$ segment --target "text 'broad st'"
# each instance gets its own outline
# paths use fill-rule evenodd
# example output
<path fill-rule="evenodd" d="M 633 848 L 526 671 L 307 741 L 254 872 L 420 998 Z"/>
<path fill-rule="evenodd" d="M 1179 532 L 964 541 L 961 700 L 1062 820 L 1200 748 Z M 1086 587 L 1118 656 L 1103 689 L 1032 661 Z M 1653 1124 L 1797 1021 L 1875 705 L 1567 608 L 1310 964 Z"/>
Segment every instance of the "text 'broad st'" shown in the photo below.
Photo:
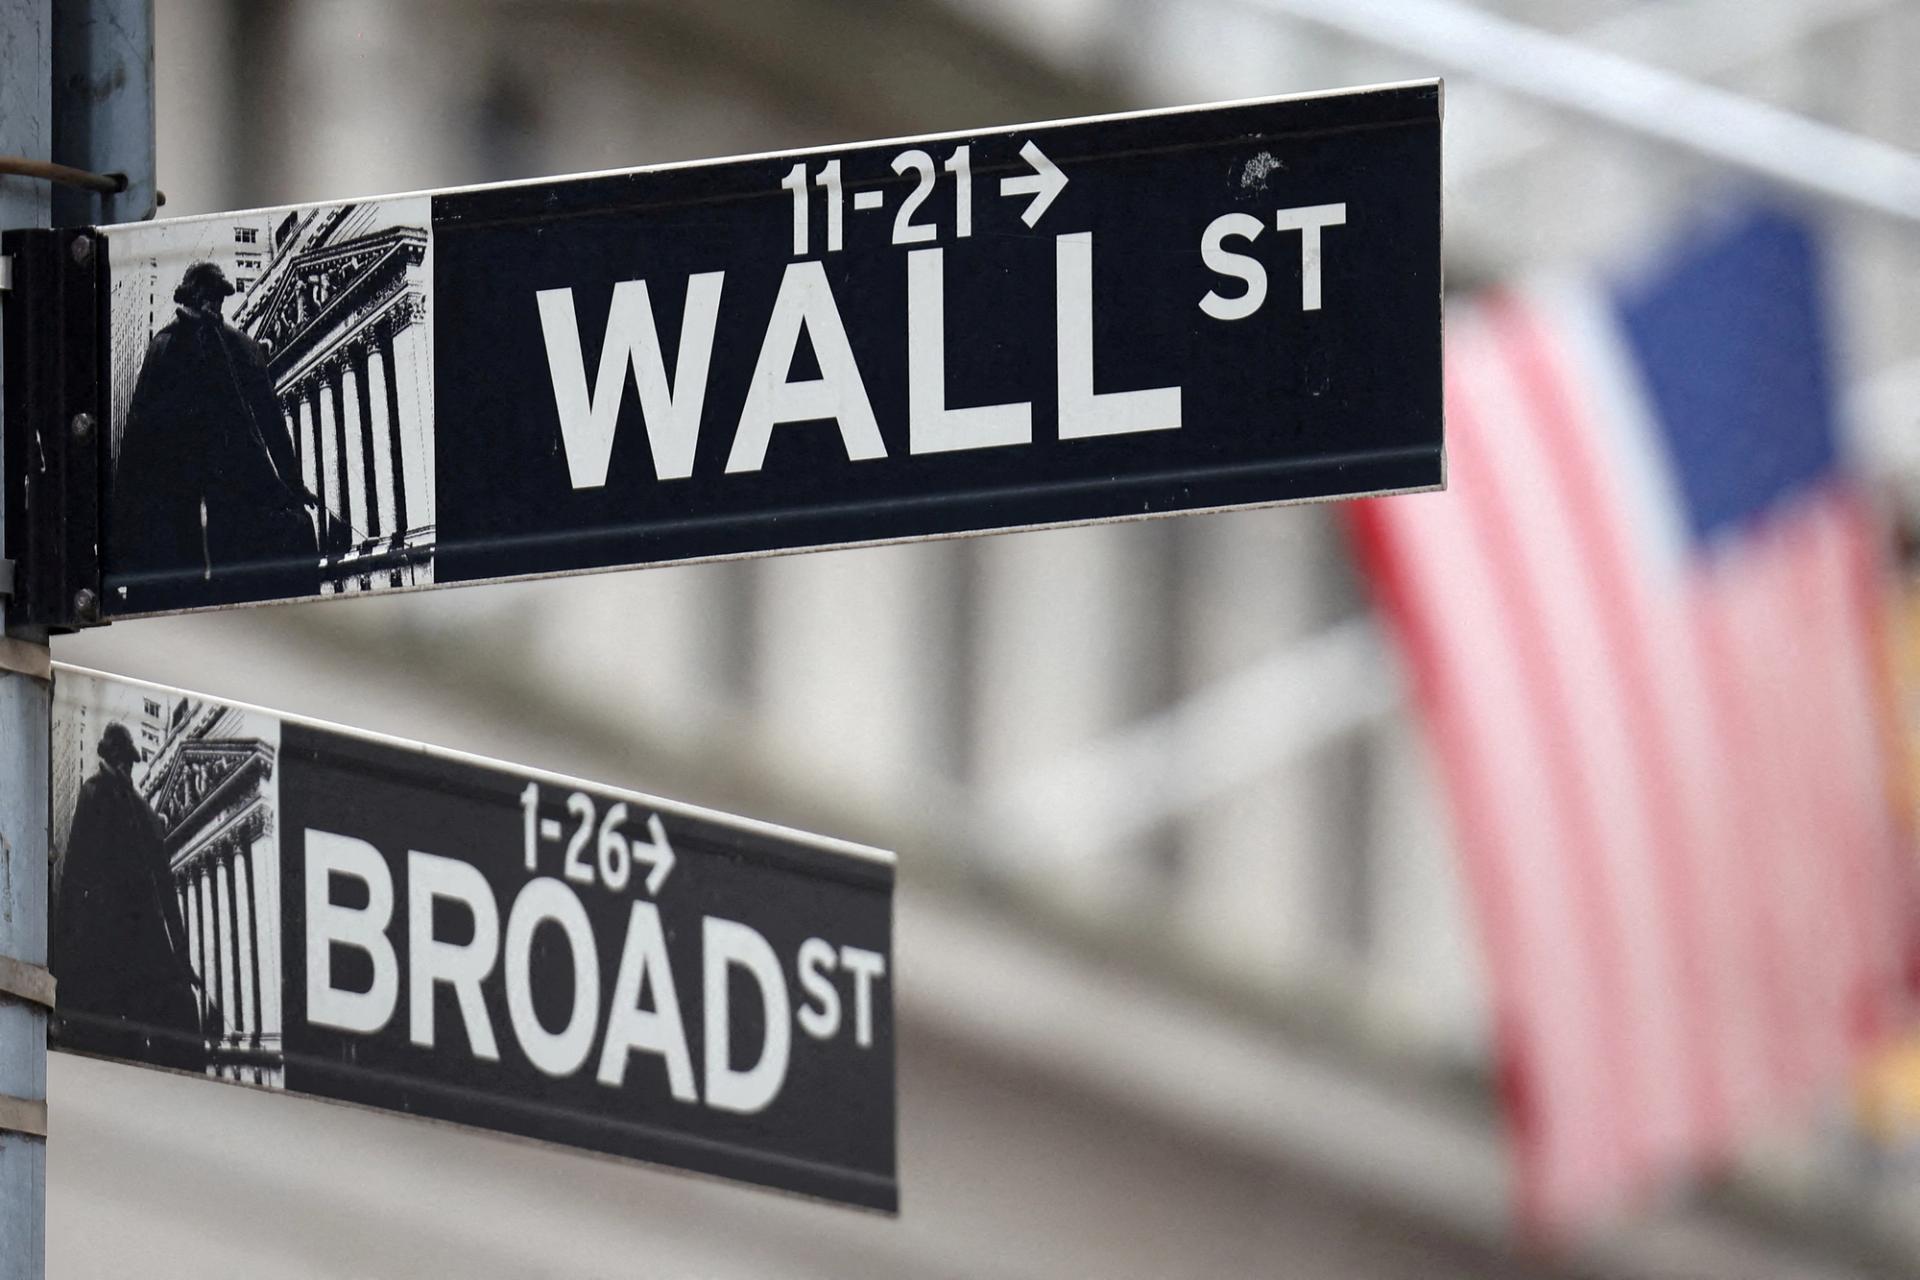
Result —
<path fill-rule="evenodd" d="M 53 1047 L 465 1124 L 891 1210 L 896 1194 L 891 917 L 892 858 L 870 849 L 164 688 L 63 667 L 56 674 L 52 794 L 55 859 L 51 959 L 61 998 L 49 1032 Z"/>

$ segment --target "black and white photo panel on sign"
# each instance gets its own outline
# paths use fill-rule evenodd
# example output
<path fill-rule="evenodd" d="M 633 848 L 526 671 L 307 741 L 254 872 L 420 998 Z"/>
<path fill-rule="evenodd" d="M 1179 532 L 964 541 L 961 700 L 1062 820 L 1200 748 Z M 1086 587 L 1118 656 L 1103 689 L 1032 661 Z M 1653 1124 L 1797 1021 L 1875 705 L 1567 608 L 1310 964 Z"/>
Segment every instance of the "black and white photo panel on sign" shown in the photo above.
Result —
<path fill-rule="evenodd" d="M 429 199 L 413 197 L 133 224 L 109 230 L 110 470 L 105 566 L 113 613 L 157 612 L 239 600 L 284 599 L 427 585 L 433 581 L 434 503 L 432 264 Z"/>
<path fill-rule="evenodd" d="M 271 715 L 174 690 L 63 671 L 52 739 L 51 802 L 51 963 L 59 982 L 53 1037 L 101 1054 L 273 1088 L 284 1084 L 278 787 L 279 721 Z"/>

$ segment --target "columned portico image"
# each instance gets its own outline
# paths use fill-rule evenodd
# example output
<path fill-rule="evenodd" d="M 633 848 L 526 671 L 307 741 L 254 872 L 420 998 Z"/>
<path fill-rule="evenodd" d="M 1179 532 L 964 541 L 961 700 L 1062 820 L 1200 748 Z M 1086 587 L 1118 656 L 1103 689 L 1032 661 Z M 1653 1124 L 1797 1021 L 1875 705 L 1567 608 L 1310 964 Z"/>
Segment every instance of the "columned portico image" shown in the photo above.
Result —
<path fill-rule="evenodd" d="M 187 958 L 197 977 L 202 1026 L 209 1042 L 208 1073 L 225 1079 L 273 1088 L 283 1085 L 279 872 L 273 781 L 277 748 L 268 726 L 247 723 L 254 718 L 233 707 L 184 700 L 174 711 L 167 741 L 149 767 L 143 790 L 162 823 L 172 882 L 186 927 Z"/>
<path fill-rule="evenodd" d="M 124 1052 L 141 1037 L 166 1046 L 165 1066 L 274 1090 L 286 1086 L 280 843 L 281 722 L 256 710 L 146 686 L 118 685 L 87 672 L 63 676 L 62 719 L 51 769 L 53 874 L 58 893 L 54 922 L 68 983 L 63 1009 L 72 1024 L 66 1033 L 93 1052 Z M 127 903 L 147 922 L 137 944 L 128 937 Z M 131 1012 L 115 1005 L 130 998 L 141 1007 Z"/>
<path fill-rule="evenodd" d="M 430 295 L 430 238 L 424 201 L 416 211 L 405 200 L 292 211 L 272 232 L 272 261 L 238 312 L 237 324 L 267 348 L 269 369 L 299 461 L 302 482 L 318 501 L 313 513 L 322 559 L 321 592 L 335 594 L 428 584 L 433 580 L 434 520 Z"/>

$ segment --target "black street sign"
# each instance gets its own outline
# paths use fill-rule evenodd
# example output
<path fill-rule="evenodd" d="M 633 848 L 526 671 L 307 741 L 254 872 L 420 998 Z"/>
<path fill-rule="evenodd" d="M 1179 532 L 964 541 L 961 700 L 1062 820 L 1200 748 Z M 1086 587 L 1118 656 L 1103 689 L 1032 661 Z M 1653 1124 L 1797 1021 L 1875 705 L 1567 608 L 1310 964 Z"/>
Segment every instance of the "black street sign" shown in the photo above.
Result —
<path fill-rule="evenodd" d="M 102 401 L 99 601 L 67 623 L 255 601 L 544 575 L 1440 487 L 1442 483 L 1440 84 L 1430 82 L 385 198 L 106 227 Z"/>
<path fill-rule="evenodd" d="M 51 956 L 59 997 L 49 1034 L 52 1047 L 468 1125 L 738 1179 L 881 1210 L 897 1209 L 890 854 L 625 792 L 65 666 L 56 671 L 51 822 L 55 858 Z"/>

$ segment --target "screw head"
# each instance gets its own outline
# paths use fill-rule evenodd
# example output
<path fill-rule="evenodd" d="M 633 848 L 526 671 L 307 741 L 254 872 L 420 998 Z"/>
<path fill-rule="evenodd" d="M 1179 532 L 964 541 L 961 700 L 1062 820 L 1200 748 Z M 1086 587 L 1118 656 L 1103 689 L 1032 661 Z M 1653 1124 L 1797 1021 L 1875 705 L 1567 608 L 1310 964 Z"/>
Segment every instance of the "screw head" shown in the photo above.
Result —
<path fill-rule="evenodd" d="M 73 602 L 76 615 L 83 618 L 88 618 L 93 616 L 97 603 L 97 598 L 93 590 L 82 587 L 75 592 Z"/>
<path fill-rule="evenodd" d="M 90 237 L 83 234 L 74 238 L 70 244 L 70 255 L 76 264 L 84 266 L 90 261 L 93 253 L 93 245 Z"/>
<path fill-rule="evenodd" d="M 71 430 L 74 437 L 77 441 L 84 443 L 91 439 L 95 425 L 95 418 L 90 413 L 82 411 L 73 415 L 71 422 Z"/>

